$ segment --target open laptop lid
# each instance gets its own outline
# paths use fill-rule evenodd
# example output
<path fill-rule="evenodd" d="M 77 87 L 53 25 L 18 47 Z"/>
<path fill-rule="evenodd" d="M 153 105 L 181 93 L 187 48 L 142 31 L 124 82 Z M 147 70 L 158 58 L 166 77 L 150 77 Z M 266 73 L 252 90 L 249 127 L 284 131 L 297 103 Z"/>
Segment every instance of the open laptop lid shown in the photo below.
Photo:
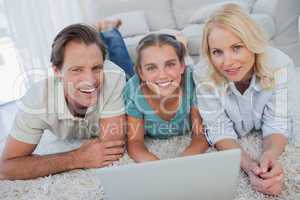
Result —
<path fill-rule="evenodd" d="M 157 200 L 155 199 L 168 200 L 182 199 L 189 200 L 199 199 L 210 200 L 226 200 L 233 199 L 237 186 L 238 177 L 240 166 L 240 150 L 236 149 L 227 151 L 208 153 L 192 156 L 149 162 L 101 169 L 98 172 L 105 194 L 105 200 Z"/>

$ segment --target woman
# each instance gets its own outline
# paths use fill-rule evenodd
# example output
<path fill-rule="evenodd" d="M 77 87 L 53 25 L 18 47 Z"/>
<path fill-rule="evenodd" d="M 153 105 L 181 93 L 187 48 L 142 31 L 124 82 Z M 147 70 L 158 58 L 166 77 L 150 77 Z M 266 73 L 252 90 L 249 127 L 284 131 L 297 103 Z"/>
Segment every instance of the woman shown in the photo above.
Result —
<path fill-rule="evenodd" d="M 136 74 L 128 82 L 125 89 L 125 97 L 128 128 L 127 132 L 128 136 L 128 150 L 129 156 L 137 162 L 142 162 L 160 159 L 148 150 L 144 143 L 145 136 L 162 139 L 185 134 L 192 132 L 192 139 L 190 144 L 181 155 L 183 156 L 201 153 L 207 150 L 208 144 L 206 139 L 202 131 L 202 121 L 197 108 L 194 85 L 190 68 L 186 67 L 184 62 L 185 50 L 185 46 L 173 36 L 165 34 L 150 34 L 142 39 L 139 43 L 137 49 Z"/>
<path fill-rule="evenodd" d="M 286 76 L 287 68 L 292 67 L 293 63 L 289 57 L 280 51 L 269 46 L 265 35 L 261 29 L 256 25 L 249 15 L 238 6 L 234 4 L 227 4 L 218 10 L 208 18 L 204 26 L 202 46 L 202 51 L 204 58 L 207 67 L 196 68 L 194 72 L 194 78 L 197 83 L 197 97 L 199 109 L 206 128 L 206 135 L 210 144 L 215 146 L 219 150 L 238 148 L 242 149 L 241 167 L 249 176 L 252 187 L 256 190 L 267 194 L 276 195 L 280 193 L 282 189 L 284 175 L 282 167 L 278 160 L 288 141 L 288 137 L 291 136 L 291 120 L 287 114 L 287 110 L 286 93 L 287 89 Z M 263 151 L 258 160 L 252 159 L 237 142 L 237 138 L 244 136 L 253 129 L 258 130 L 262 130 L 263 138 Z"/>

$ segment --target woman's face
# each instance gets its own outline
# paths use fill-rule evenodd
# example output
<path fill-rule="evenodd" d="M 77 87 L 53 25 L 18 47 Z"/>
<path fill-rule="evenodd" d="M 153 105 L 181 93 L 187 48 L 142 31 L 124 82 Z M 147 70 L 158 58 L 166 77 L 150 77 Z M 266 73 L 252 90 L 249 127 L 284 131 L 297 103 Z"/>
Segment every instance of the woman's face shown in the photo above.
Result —
<path fill-rule="evenodd" d="M 161 46 L 151 46 L 144 49 L 141 53 L 141 60 L 139 74 L 141 78 L 146 84 L 149 89 L 156 94 L 162 97 L 168 96 L 174 93 L 177 88 L 180 87 L 181 80 L 181 76 L 184 72 L 185 68 L 184 64 L 181 63 L 173 47 L 169 45 L 163 45 Z"/>
<path fill-rule="evenodd" d="M 212 30 L 208 37 L 208 43 L 210 56 L 213 66 L 224 76 L 229 80 L 235 82 L 246 80 L 250 78 L 252 74 L 255 61 L 255 54 L 249 50 L 241 40 L 240 38 L 230 31 L 225 29 L 221 27 L 215 26 Z"/>

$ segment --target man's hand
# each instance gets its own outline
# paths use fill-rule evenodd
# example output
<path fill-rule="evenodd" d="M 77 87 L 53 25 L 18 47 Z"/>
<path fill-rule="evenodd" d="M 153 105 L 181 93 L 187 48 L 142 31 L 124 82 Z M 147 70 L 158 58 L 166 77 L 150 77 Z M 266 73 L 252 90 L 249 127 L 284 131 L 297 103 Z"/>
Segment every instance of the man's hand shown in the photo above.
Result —
<path fill-rule="evenodd" d="M 124 145 L 125 144 L 123 140 L 109 141 L 101 141 L 98 139 L 91 139 L 93 140 L 89 140 L 80 146 L 80 148 L 74 151 L 77 160 L 80 166 L 80 168 L 97 168 L 107 166 L 118 160 L 122 157 L 125 150 Z"/>

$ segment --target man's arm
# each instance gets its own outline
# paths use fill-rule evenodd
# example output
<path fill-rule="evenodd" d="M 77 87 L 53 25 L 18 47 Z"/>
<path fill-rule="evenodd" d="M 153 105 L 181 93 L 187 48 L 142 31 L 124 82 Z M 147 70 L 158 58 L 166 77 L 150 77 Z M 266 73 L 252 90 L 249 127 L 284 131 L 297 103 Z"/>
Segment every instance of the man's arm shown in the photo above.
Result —
<path fill-rule="evenodd" d="M 225 150 L 236 149 L 240 149 L 241 151 L 241 161 L 240 166 L 248 175 L 253 169 L 253 167 L 255 168 L 254 170 L 256 170 L 255 165 L 256 167 L 256 161 L 251 158 L 247 152 L 245 152 L 245 151 L 235 139 L 225 139 L 218 141 L 215 145 L 216 149 L 220 151 Z"/>
<path fill-rule="evenodd" d="M 124 141 L 102 142 L 98 139 L 90 140 L 82 145 L 80 148 L 73 151 L 49 155 L 33 155 L 32 153 L 36 147 L 36 144 L 31 144 L 20 142 L 9 135 L 0 162 L 0 180 L 7 179 L 11 180 L 22 179 L 30 179 L 75 169 L 84 168 L 93 168 L 106 166 L 119 159 L 121 154 L 124 152 Z"/>
<path fill-rule="evenodd" d="M 99 122 L 100 132 L 100 136 L 101 140 L 105 141 L 120 140 L 125 140 L 125 115 L 123 114 L 121 115 L 112 117 L 104 118 L 100 119 Z"/>

